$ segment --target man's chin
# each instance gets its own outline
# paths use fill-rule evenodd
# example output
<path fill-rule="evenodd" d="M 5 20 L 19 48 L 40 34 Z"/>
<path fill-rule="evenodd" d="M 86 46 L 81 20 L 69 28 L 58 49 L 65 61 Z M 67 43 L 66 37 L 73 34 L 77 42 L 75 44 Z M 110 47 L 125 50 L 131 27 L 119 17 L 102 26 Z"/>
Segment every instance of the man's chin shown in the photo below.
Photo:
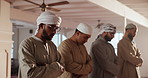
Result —
<path fill-rule="evenodd" d="M 78 44 L 84 45 L 86 43 L 84 42 L 80 43 Z"/>
<path fill-rule="evenodd" d="M 112 39 L 108 40 L 110 43 L 111 40 Z"/>
<path fill-rule="evenodd" d="M 46 40 L 52 40 L 53 38 L 54 37 L 50 37 Z"/>
<path fill-rule="evenodd" d="M 53 37 L 44 37 L 45 40 L 52 40 Z"/>
<path fill-rule="evenodd" d="M 53 39 L 46 39 L 50 41 Z"/>
<path fill-rule="evenodd" d="M 53 36 L 48 38 L 51 40 L 53 39 Z"/>

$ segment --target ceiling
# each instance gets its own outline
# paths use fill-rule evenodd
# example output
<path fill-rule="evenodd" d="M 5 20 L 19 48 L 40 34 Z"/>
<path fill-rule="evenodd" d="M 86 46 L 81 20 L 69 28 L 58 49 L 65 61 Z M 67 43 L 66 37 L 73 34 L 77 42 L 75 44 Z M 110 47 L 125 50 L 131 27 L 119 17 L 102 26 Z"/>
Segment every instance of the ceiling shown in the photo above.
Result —
<path fill-rule="evenodd" d="M 94 3 L 89 0 L 67 0 L 69 3 L 70 4 L 55 6 L 52 7 L 55 8 L 62 10 L 59 12 L 53 12 L 55 13 L 59 16 L 61 16 L 64 21 L 71 21 L 77 24 L 81 22 L 87 23 L 93 26 L 96 26 L 98 24 L 98 20 L 102 20 L 100 21 L 104 23 L 108 22 L 113 24 L 117 26 L 124 26 L 124 19 L 121 15 L 111 11 L 101 6 Z M 113 1 L 118 1 L 122 3 L 135 11 L 146 18 L 147 20 L 148 18 L 148 0 L 110 0 Z M 36 8 L 37 6 L 33 4 L 27 2 L 23 0 L 13 0 L 13 3 L 11 4 L 11 8 L 14 8 L 22 11 L 26 13 L 29 12 L 31 12 L 37 15 L 41 13 L 41 10 L 38 8 Z M 45 0 L 45 4 L 56 3 L 54 2 L 66 1 L 64 0 Z M 29 0 L 31 1 L 40 4 L 42 4 L 42 0 Z M 20 21 L 15 20 L 15 24 Z M 31 10 L 27 10 L 30 9 L 33 8 L 35 8 Z M 22 23 L 17 23 L 20 24 Z M 103 1 L 105 0 L 101 0 Z"/>
<path fill-rule="evenodd" d="M 117 0 L 119 1 L 125 5 L 131 8 L 139 13 L 148 19 L 148 0 Z"/>

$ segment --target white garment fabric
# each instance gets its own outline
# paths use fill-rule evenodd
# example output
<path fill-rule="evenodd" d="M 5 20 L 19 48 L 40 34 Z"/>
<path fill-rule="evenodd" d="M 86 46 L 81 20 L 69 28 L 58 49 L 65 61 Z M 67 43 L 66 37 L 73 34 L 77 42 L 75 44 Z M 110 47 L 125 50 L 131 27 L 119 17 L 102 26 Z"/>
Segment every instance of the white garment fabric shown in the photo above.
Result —
<path fill-rule="evenodd" d="M 37 25 L 42 24 L 40 23 L 49 24 L 57 24 L 55 25 L 59 26 L 61 22 L 61 18 L 54 14 L 48 11 L 44 11 L 46 12 L 42 12 L 39 17 L 38 17 L 36 21 L 37 21 Z"/>
<path fill-rule="evenodd" d="M 39 26 L 41 23 L 46 24 L 57 24 L 55 25 L 60 26 L 62 20 L 61 17 L 58 16 L 53 13 L 52 13 L 48 11 L 44 11 L 46 12 L 42 12 L 40 15 L 40 17 L 39 15 L 36 21 L 37 23 L 37 28 L 35 32 L 35 34 L 38 32 Z"/>
<path fill-rule="evenodd" d="M 116 27 L 114 25 L 110 24 L 103 24 L 100 28 L 100 30 L 99 35 L 103 33 L 104 32 L 116 32 Z"/>
<path fill-rule="evenodd" d="M 78 30 L 83 33 L 90 35 L 92 34 L 92 29 L 89 25 L 84 23 L 80 23 L 77 27 Z"/>

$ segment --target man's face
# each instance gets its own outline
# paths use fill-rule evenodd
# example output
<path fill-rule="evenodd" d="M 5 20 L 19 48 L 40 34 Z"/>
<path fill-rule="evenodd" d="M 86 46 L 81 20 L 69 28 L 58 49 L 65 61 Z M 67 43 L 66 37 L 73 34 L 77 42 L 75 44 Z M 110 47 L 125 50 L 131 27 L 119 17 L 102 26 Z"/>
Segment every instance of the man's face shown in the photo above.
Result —
<path fill-rule="evenodd" d="M 133 39 L 135 36 L 137 32 L 137 29 L 135 28 L 133 29 L 129 29 L 128 37 L 130 40 L 134 40 Z"/>
<path fill-rule="evenodd" d="M 78 33 L 77 37 L 77 41 L 79 44 L 83 44 L 87 42 L 87 40 L 92 36 L 87 34 L 86 34 L 79 32 Z"/>
<path fill-rule="evenodd" d="M 52 40 L 53 36 L 56 34 L 56 29 L 59 28 L 55 25 L 49 25 L 51 26 L 47 25 L 44 25 L 43 27 L 42 38 L 46 40 Z"/>
<path fill-rule="evenodd" d="M 111 41 L 114 37 L 115 32 L 105 32 L 107 33 L 104 38 L 105 38 L 106 41 Z"/>

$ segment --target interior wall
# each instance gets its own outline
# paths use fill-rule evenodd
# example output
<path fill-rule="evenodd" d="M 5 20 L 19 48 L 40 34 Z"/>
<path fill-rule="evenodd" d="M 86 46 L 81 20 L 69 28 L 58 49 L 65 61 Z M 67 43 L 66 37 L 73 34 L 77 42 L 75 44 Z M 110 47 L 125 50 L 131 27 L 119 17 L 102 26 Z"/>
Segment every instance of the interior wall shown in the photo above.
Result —
<path fill-rule="evenodd" d="M 147 50 L 148 52 L 148 46 L 147 48 L 148 42 L 148 38 L 147 34 L 148 32 L 148 28 L 141 26 L 138 27 L 138 32 L 136 37 L 135 40 L 137 46 L 141 52 L 142 57 L 144 61 L 144 62 L 141 68 L 140 67 L 141 73 L 141 75 L 144 77 L 148 77 L 148 66 L 147 68 L 148 64 L 148 60 L 147 62 L 148 58 L 148 55 L 147 57 L 148 53 Z"/>
<path fill-rule="evenodd" d="M 19 43 L 23 42 L 21 41 L 23 40 L 33 35 L 34 35 L 36 28 L 20 28 L 19 31 Z M 30 30 L 33 30 L 33 33 L 30 33 Z M 24 34 L 25 34 L 25 35 L 24 36 Z"/>
<path fill-rule="evenodd" d="M 10 21 L 10 4 L 4 1 L 5 0 L 0 0 L 0 63 L 1 61 L 0 68 L 0 78 L 10 78 L 10 74 L 11 68 L 10 70 L 11 66 L 11 60 L 10 53 L 12 52 L 10 52 L 13 41 L 12 40 L 12 33 L 13 35 L 12 28 L 12 23 Z"/>

